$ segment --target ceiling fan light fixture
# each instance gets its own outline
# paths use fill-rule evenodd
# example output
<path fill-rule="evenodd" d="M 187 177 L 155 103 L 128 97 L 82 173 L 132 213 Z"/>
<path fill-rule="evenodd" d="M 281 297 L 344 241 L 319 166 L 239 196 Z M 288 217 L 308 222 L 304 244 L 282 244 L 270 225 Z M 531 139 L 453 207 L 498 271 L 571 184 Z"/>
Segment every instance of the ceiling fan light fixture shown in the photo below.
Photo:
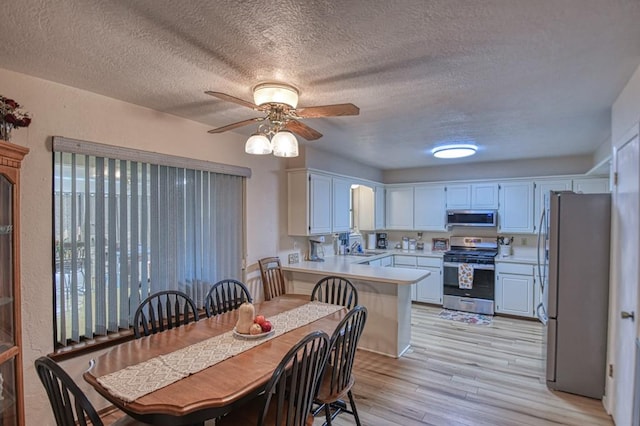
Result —
<path fill-rule="evenodd" d="M 299 153 L 298 150 L 298 142 L 292 132 L 283 130 L 276 133 L 272 138 L 272 142 L 273 154 L 278 157 L 297 157 Z"/>
<path fill-rule="evenodd" d="M 254 93 L 254 103 L 259 106 L 269 103 L 276 103 L 285 104 L 294 109 L 296 108 L 298 101 L 298 97 L 299 95 L 298 90 L 291 86 L 280 83 L 264 83 L 256 86 L 253 91 Z"/>
<path fill-rule="evenodd" d="M 249 137 L 245 144 L 245 152 L 249 154 L 260 155 L 264 155 L 269 154 L 273 151 L 271 143 L 267 137 L 263 134 L 259 133 L 256 133 Z"/>
<path fill-rule="evenodd" d="M 450 159 L 467 157 L 475 154 L 477 150 L 477 146 L 469 144 L 453 144 L 449 145 L 445 145 L 434 148 L 432 151 L 433 156 L 437 158 Z"/>

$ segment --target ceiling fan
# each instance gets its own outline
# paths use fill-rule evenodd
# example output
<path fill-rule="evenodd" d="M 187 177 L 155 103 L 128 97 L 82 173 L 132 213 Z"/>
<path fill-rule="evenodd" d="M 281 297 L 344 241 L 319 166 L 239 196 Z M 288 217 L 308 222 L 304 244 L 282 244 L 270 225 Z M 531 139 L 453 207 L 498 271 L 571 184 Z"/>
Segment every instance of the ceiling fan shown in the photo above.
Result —
<path fill-rule="evenodd" d="M 261 154 L 270 153 L 272 147 L 275 155 L 284 156 L 295 156 L 290 153 L 286 155 L 279 155 L 276 149 L 277 141 L 287 135 L 290 144 L 295 142 L 295 155 L 297 155 L 297 142 L 291 132 L 296 134 L 307 140 L 315 140 L 323 137 L 321 133 L 301 122 L 300 119 L 339 116 L 359 115 L 359 108 L 353 104 L 349 103 L 297 108 L 298 96 L 298 90 L 292 86 L 281 83 L 262 83 L 254 88 L 254 103 L 220 92 L 206 91 L 206 94 L 247 107 L 264 114 L 263 116 L 251 118 L 207 131 L 212 134 L 220 133 L 247 125 L 255 122 L 260 123 L 257 133 L 252 136 L 263 138 L 262 142 L 271 140 L 270 144 L 271 148 L 256 152 L 250 152 L 248 145 L 245 150 L 250 153 Z M 293 141 L 289 139 L 293 137 Z"/>

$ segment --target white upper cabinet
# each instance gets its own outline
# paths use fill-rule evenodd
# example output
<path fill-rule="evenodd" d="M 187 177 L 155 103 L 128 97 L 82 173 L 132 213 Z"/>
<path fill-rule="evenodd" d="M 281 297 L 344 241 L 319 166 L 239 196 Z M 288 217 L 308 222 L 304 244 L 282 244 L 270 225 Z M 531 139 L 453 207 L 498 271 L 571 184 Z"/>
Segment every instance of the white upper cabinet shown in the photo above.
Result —
<path fill-rule="evenodd" d="M 544 180 L 535 180 L 534 199 L 534 231 L 537 232 L 540 225 L 539 221 L 540 221 L 542 212 L 545 204 L 545 196 L 548 196 L 550 191 L 570 191 L 572 188 L 572 183 L 571 179 L 544 179 Z"/>
<path fill-rule="evenodd" d="M 331 233 L 332 229 L 332 225 L 331 218 L 332 214 L 331 207 L 332 203 L 331 201 L 332 181 L 331 177 L 311 173 L 309 181 L 309 235 Z M 304 214 L 301 210 L 300 214 Z"/>
<path fill-rule="evenodd" d="M 383 186 L 374 186 L 374 224 L 376 230 L 385 230 L 385 190 Z"/>
<path fill-rule="evenodd" d="M 353 227 L 362 230 L 372 230 L 375 228 L 374 221 L 374 192 L 372 188 L 360 184 L 357 188 L 352 188 L 351 191 L 352 197 L 353 221 Z"/>
<path fill-rule="evenodd" d="M 499 232 L 526 233 L 534 233 L 534 185 L 533 181 L 512 181 L 499 184 Z"/>
<path fill-rule="evenodd" d="M 350 209 L 351 195 L 351 182 L 347 180 L 334 177 L 332 179 L 332 217 L 331 232 L 349 232 L 350 228 L 350 219 L 351 213 Z"/>
<path fill-rule="evenodd" d="M 381 230 L 385 229 L 384 212 L 385 208 L 384 187 L 380 186 L 371 187 L 361 184 L 356 188 L 352 189 L 353 226 L 358 228 L 361 231 L 368 231 Z"/>
<path fill-rule="evenodd" d="M 301 236 L 327 234 L 334 232 L 348 232 L 350 225 L 350 200 L 351 196 L 350 181 L 328 175 L 302 170 L 295 170 L 288 173 L 288 234 Z"/>
<path fill-rule="evenodd" d="M 414 229 L 428 231 L 446 231 L 446 219 L 445 198 L 447 192 L 444 185 L 433 184 L 427 185 L 416 185 L 414 188 Z"/>
<path fill-rule="evenodd" d="M 471 208 L 471 184 L 457 184 L 453 185 L 446 185 L 446 209 L 467 209 Z"/>
<path fill-rule="evenodd" d="M 446 209 L 478 209 L 493 210 L 498 208 L 499 201 L 498 194 L 498 183 L 489 182 L 487 183 L 457 184 L 446 186 Z"/>
<path fill-rule="evenodd" d="M 409 230 L 413 229 L 414 219 L 414 186 L 406 186 L 390 187 L 386 189 L 386 228 L 392 230 Z"/>
<path fill-rule="evenodd" d="M 579 193 L 583 193 L 587 194 L 594 193 L 610 193 L 609 178 L 579 178 L 573 180 L 573 191 Z"/>
<path fill-rule="evenodd" d="M 475 183 L 471 185 L 471 209 L 479 209 L 494 210 L 498 208 L 499 202 L 498 194 L 499 194 L 497 183 Z"/>

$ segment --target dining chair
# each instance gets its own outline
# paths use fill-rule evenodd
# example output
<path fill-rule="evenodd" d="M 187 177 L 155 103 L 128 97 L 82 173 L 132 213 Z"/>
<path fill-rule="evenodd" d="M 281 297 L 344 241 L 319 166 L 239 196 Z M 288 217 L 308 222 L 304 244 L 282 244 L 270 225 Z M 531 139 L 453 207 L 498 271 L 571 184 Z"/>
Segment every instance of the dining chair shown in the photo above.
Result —
<path fill-rule="evenodd" d="M 351 281 L 345 278 L 338 276 L 327 276 L 318 281 L 312 290 L 311 301 L 317 300 L 322 302 L 344 306 L 351 309 L 358 304 L 358 295 L 357 290 Z"/>
<path fill-rule="evenodd" d="M 211 317 L 223 313 L 237 309 L 245 302 L 252 303 L 253 300 L 246 285 L 239 281 L 232 279 L 225 279 L 214 284 L 209 291 L 205 299 L 204 305 L 207 317 Z"/>
<path fill-rule="evenodd" d="M 91 403 L 86 396 L 73 380 L 55 361 L 48 357 L 44 356 L 39 358 L 35 361 L 35 365 L 37 373 L 45 388 L 58 426 L 83 426 L 90 424 L 97 426 L 103 426 L 104 424 Z M 125 415 L 111 425 L 125 426 L 144 425 L 146 423 L 139 422 L 129 416 Z"/>
<path fill-rule="evenodd" d="M 346 315 L 336 328 L 330 340 L 330 351 L 324 373 L 319 385 L 319 389 L 315 402 L 320 406 L 313 411 L 315 416 L 324 408 L 326 420 L 326 425 L 331 425 L 333 418 L 343 411 L 353 415 L 357 426 L 361 425 L 354 399 L 351 390 L 355 382 L 352 373 L 357 346 L 365 325 L 368 311 L 362 306 L 356 306 Z M 346 404 L 342 399 L 346 395 L 349 399 L 351 410 L 348 410 Z M 331 409 L 335 409 L 332 415 Z"/>
<path fill-rule="evenodd" d="M 258 260 L 264 292 L 264 297 L 266 301 L 271 300 L 272 298 L 280 296 L 286 293 L 285 283 L 280 261 L 279 257 L 269 257 Z"/>
<path fill-rule="evenodd" d="M 175 290 L 166 290 L 152 294 L 142 301 L 135 312 L 133 328 L 135 337 L 138 338 L 142 337 L 141 332 L 146 336 L 189 323 L 191 320 L 195 321 L 199 320 L 198 312 L 195 304 L 191 298 L 183 292 Z"/>
<path fill-rule="evenodd" d="M 216 422 L 216 426 L 256 425 L 261 426 L 309 426 L 313 424 L 313 418 L 311 410 L 318 383 L 323 371 L 329 349 L 329 339 L 326 333 L 319 331 L 314 331 L 303 338 L 287 352 L 274 371 L 263 392 L 259 397 L 231 412 Z"/>

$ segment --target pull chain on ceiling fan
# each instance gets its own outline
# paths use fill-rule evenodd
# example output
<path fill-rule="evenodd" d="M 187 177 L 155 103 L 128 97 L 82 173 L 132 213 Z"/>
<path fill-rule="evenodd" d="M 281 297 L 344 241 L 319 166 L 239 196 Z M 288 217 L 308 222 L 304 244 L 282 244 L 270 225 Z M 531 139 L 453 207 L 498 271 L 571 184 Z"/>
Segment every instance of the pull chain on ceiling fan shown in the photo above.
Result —
<path fill-rule="evenodd" d="M 265 115 L 237 122 L 208 131 L 213 134 L 235 129 L 256 122 L 260 123 L 256 133 L 249 137 L 245 145 L 245 152 L 260 155 L 272 153 L 277 156 L 284 157 L 294 157 L 298 155 L 298 144 L 294 133 L 309 141 L 321 138 L 321 133 L 298 120 L 309 118 L 315 118 L 337 116 L 359 115 L 359 107 L 350 103 L 301 108 L 297 108 L 299 91 L 292 86 L 281 83 L 264 83 L 254 87 L 254 103 L 220 92 L 206 91 L 208 95 L 265 113 Z"/>

